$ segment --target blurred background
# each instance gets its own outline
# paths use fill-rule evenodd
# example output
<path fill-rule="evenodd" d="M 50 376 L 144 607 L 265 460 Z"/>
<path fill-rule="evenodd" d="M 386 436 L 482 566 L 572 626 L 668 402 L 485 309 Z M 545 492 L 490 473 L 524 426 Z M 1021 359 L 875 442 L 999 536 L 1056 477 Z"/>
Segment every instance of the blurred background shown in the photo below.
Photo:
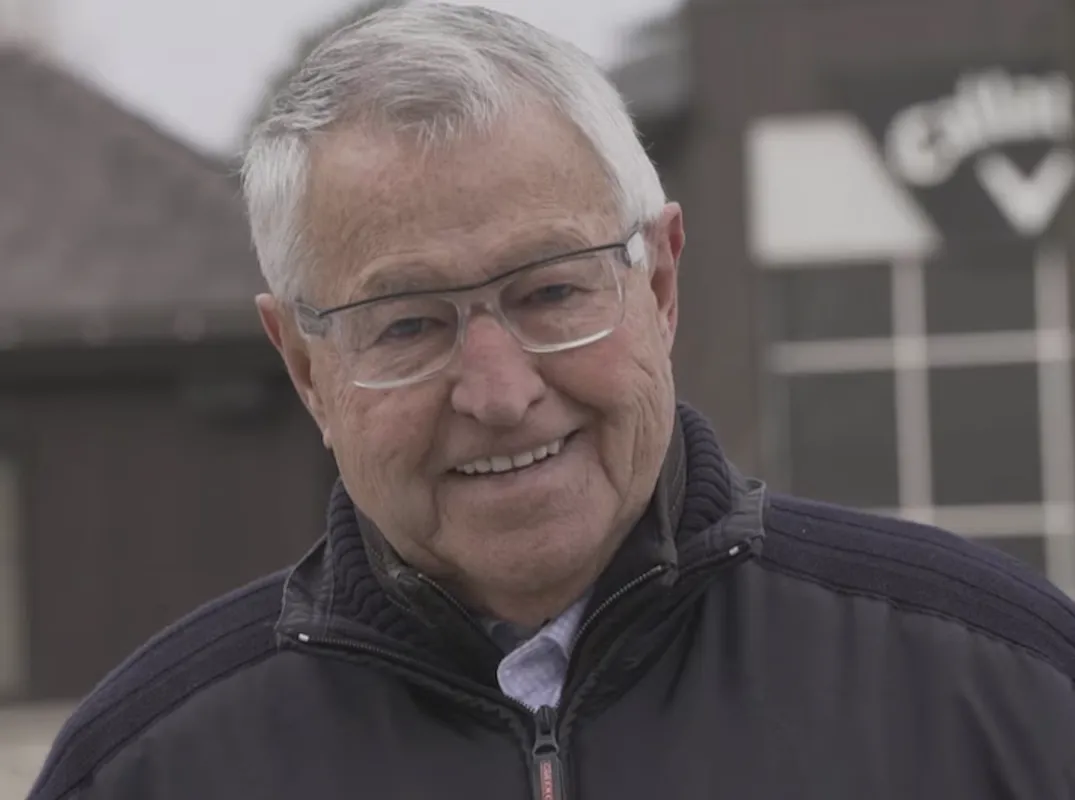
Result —
<path fill-rule="evenodd" d="M 672 197 L 684 203 L 690 239 L 681 272 L 681 324 L 675 358 L 681 395 L 713 418 L 732 459 L 781 490 L 941 525 L 1010 553 L 1075 592 L 1075 406 L 1071 357 L 1072 127 L 1073 10 L 1066 0 L 485 0 L 576 42 L 602 62 L 625 94 Z M 237 155 L 270 90 L 325 29 L 370 10 L 352 0 L 184 0 L 0 0 L 0 800 L 23 796 L 69 706 L 146 637 L 212 596 L 295 560 L 319 535 L 333 468 L 259 328 L 250 298 L 262 287 L 238 194 Z"/>

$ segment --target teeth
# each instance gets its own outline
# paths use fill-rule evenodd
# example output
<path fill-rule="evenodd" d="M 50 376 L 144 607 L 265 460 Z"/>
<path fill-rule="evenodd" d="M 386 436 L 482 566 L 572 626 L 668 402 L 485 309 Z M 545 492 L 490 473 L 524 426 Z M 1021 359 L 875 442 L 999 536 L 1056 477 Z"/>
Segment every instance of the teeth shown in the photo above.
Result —
<path fill-rule="evenodd" d="M 479 459 L 456 468 L 457 471 L 467 475 L 494 473 L 502 473 L 529 466 L 561 452 L 564 444 L 564 439 L 559 439 L 550 443 L 528 451 L 509 456 L 494 456 L 490 458 Z"/>
<path fill-rule="evenodd" d="M 513 467 L 520 468 L 531 465 L 535 460 L 535 452 L 528 452 L 523 454 L 517 455 L 512 457 L 511 460 Z"/>

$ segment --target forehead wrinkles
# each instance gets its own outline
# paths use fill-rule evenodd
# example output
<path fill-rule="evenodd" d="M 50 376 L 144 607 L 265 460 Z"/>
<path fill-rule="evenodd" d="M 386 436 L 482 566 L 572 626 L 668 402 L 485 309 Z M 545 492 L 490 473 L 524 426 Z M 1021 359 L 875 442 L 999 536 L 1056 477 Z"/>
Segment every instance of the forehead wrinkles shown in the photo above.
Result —
<path fill-rule="evenodd" d="M 325 133 L 317 136 L 310 149 L 310 164 L 303 210 L 307 229 L 319 261 L 333 263 L 341 259 L 361 263 L 375 250 L 378 242 L 389 229 L 399 226 L 406 218 L 406 206 L 391 203 L 374 204 L 375 199 L 385 194 L 391 182 L 399 179 L 408 162 L 399 143 L 388 138 L 376 139 L 364 136 L 358 141 L 347 141 L 334 134 Z"/>
<path fill-rule="evenodd" d="M 349 272 L 382 255 L 439 244 L 486 231 L 498 234 L 540 218 L 570 217 L 597 212 L 615 214 L 610 188 L 601 165 L 583 137 L 567 124 L 547 114 L 502 125 L 490 135 L 471 138 L 437 150 L 426 150 L 408 140 L 353 127 L 320 134 L 311 149 L 311 167 L 304 212 L 315 258 L 332 273 L 344 267 Z"/>

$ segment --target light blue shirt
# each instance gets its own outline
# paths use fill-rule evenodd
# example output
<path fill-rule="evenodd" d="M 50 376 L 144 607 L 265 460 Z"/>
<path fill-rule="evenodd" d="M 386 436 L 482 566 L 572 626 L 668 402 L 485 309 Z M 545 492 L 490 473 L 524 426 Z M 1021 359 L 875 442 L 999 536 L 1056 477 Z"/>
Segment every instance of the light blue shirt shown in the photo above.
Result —
<path fill-rule="evenodd" d="M 496 621 L 488 623 L 489 634 L 509 652 L 502 660 L 497 668 L 497 678 L 500 689 L 507 696 L 536 711 L 544 706 L 555 707 L 559 704 L 573 643 L 589 598 L 585 595 L 556 618 L 545 625 L 534 635 L 520 643 L 510 624 Z"/>

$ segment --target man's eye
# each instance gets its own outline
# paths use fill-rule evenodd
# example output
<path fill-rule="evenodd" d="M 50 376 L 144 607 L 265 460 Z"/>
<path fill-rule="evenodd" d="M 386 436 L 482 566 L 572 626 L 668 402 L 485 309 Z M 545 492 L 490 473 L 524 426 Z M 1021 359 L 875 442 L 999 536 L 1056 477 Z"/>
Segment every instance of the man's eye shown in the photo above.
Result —
<path fill-rule="evenodd" d="M 542 287 L 531 292 L 526 296 L 525 301 L 528 304 L 532 303 L 537 304 L 561 302 L 569 298 L 577 291 L 575 287 L 569 284 L 553 284 L 548 286 Z"/>
<path fill-rule="evenodd" d="M 378 338 L 378 342 L 397 342 L 415 338 L 429 332 L 442 325 L 441 321 L 427 317 L 416 317 L 398 320 L 387 326 Z"/>

